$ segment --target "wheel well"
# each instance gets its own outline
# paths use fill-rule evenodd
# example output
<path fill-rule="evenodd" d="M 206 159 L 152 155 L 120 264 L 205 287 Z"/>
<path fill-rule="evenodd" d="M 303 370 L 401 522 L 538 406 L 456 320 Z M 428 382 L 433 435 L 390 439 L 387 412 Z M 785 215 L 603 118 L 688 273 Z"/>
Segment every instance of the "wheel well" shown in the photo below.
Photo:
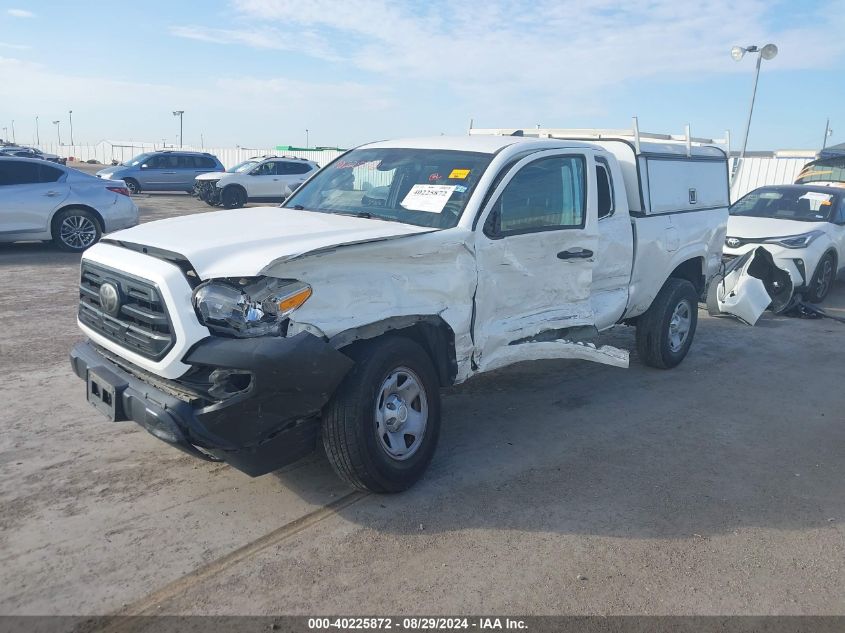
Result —
<path fill-rule="evenodd" d="M 454 330 L 439 316 L 414 315 L 402 317 L 393 317 L 377 322 L 342 332 L 331 338 L 330 342 L 336 349 L 341 350 L 351 345 L 361 345 L 371 340 L 384 336 L 403 336 L 412 340 L 421 346 L 429 356 L 437 372 L 441 386 L 453 385 L 457 372 Z"/>
<path fill-rule="evenodd" d="M 105 226 L 103 217 L 95 208 L 82 204 L 70 204 L 59 209 L 54 213 L 50 221 L 51 235 L 55 232 L 54 222 L 56 217 L 62 212 L 71 209 L 82 209 L 88 211 L 94 215 L 99 225 L 101 233 L 105 231 Z"/>
<path fill-rule="evenodd" d="M 236 183 L 231 183 L 233 184 L 228 184 L 224 186 L 222 191 L 224 194 L 226 190 L 235 189 L 240 189 L 246 196 L 247 192 L 245 188 L 242 184 Z"/>
<path fill-rule="evenodd" d="M 705 277 L 703 273 L 704 265 L 704 257 L 696 257 L 685 261 L 676 267 L 669 276 L 671 278 L 685 279 L 691 282 L 696 290 L 700 295 L 705 291 Z"/>

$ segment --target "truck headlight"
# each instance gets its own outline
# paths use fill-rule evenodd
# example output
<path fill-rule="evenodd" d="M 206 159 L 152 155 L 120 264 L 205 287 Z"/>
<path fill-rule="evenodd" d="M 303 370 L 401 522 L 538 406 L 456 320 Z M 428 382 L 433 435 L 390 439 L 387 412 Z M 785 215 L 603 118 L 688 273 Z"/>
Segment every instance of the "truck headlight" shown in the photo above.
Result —
<path fill-rule="evenodd" d="M 281 334 L 281 326 L 285 319 L 311 296 L 312 290 L 308 284 L 298 281 L 264 277 L 216 280 L 206 282 L 197 287 L 193 294 L 193 303 L 201 322 L 213 331 L 238 337 L 251 337 Z"/>
<path fill-rule="evenodd" d="M 805 248 L 817 238 L 825 233 L 819 230 L 815 230 L 807 233 L 792 236 L 769 238 L 765 239 L 763 243 L 770 243 L 794 249 Z"/>

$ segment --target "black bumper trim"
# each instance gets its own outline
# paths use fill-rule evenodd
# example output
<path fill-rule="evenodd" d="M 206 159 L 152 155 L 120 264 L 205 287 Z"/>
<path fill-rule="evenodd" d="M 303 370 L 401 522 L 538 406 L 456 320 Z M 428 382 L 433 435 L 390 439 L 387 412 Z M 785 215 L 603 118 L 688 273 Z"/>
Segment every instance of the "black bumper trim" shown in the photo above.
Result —
<path fill-rule="evenodd" d="M 353 361 L 324 341 L 308 333 L 301 333 L 290 338 L 229 339 L 210 337 L 198 343 L 185 356 L 184 363 L 224 369 L 237 369 L 251 372 L 252 380 L 248 389 L 227 399 L 210 403 L 199 400 L 189 402 L 156 388 L 107 358 L 88 342 L 77 344 L 70 353 L 71 365 L 77 376 L 87 382 L 89 369 L 104 368 L 120 382 L 116 420 L 132 420 L 163 441 L 200 458 L 224 461 L 253 477 L 273 471 L 306 455 L 314 449 L 319 432 L 318 414 L 353 365 Z"/>

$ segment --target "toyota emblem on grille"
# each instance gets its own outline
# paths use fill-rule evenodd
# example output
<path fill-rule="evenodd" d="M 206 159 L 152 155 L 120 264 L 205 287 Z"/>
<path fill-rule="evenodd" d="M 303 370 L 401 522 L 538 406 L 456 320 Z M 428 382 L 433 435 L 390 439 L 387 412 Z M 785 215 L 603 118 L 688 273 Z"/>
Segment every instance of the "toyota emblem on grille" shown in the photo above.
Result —
<path fill-rule="evenodd" d="M 740 240 L 734 237 L 729 237 L 726 241 L 726 245 L 731 248 L 736 248 L 740 246 L 741 242 Z"/>
<path fill-rule="evenodd" d="M 99 289 L 99 296 L 101 308 L 110 315 L 115 316 L 119 313 L 121 307 L 120 292 L 116 285 L 109 282 L 103 282 Z"/>

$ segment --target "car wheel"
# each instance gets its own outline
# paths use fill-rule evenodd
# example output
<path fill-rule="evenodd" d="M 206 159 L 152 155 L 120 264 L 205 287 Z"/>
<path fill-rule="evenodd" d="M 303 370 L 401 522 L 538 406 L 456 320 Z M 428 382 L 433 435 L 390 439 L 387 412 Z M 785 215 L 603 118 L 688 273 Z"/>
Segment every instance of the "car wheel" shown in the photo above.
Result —
<path fill-rule="evenodd" d="M 131 194 L 138 194 L 141 190 L 139 184 L 136 180 L 130 178 L 124 180 L 127 188 Z"/>
<path fill-rule="evenodd" d="M 698 295 L 693 285 L 685 279 L 669 278 L 649 308 L 636 322 L 636 341 L 638 354 L 643 363 L 649 366 L 664 369 L 675 367 L 685 358 L 692 343 L 697 324 Z"/>
<path fill-rule="evenodd" d="M 833 254 L 829 252 L 821 259 L 811 280 L 808 291 L 807 296 L 808 301 L 812 303 L 821 303 L 827 296 L 832 286 L 835 276 L 835 258 Z"/>
<path fill-rule="evenodd" d="M 53 242 L 62 250 L 72 252 L 81 252 L 96 243 L 100 239 L 102 232 L 99 221 L 94 214 L 87 210 L 78 208 L 69 208 L 58 213 L 54 218 L 52 225 Z"/>
<path fill-rule="evenodd" d="M 247 200 L 246 192 L 239 186 L 232 186 L 224 189 L 222 196 L 222 205 L 227 209 L 239 208 L 244 206 L 246 204 Z"/>
<path fill-rule="evenodd" d="M 345 352 L 357 362 L 323 413 L 322 436 L 327 456 L 337 474 L 353 487 L 378 493 L 390 493 L 402 491 L 413 485 L 422 475 L 432 459 L 439 436 L 440 420 L 440 404 L 439 385 L 433 365 L 426 352 L 415 342 L 400 336 L 389 336 L 357 345 Z"/>

